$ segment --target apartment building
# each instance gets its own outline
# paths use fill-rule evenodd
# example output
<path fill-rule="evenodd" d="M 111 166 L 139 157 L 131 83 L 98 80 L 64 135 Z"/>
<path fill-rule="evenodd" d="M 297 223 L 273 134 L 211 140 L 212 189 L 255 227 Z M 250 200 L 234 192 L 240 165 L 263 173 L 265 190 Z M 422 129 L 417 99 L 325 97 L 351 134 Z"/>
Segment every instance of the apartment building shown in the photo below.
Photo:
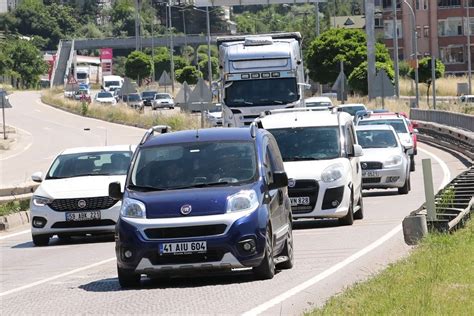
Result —
<path fill-rule="evenodd" d="M 382 13 L 384 28 L 383 40 L 393 55 L 393 33 L 394 27 L 393 22 L 392 1 L 397 1 L 397 13 L 398 55 L 401 60 L 412 60 L 414 56 L 414 31 L 412 21 L 414 15 L 416 22 L 416 37 L 419 58 L 432 55 L 441 59 L 446 66 L 446 73 L 455 74 L 462 74 L 467 72 L 468 58 L 472 58 L 474 50 L 474 0 L 375 0 Z M 468 27 L 470 28 L 471 40 L 471 56 L 467 56 L 468 35 Z"/>

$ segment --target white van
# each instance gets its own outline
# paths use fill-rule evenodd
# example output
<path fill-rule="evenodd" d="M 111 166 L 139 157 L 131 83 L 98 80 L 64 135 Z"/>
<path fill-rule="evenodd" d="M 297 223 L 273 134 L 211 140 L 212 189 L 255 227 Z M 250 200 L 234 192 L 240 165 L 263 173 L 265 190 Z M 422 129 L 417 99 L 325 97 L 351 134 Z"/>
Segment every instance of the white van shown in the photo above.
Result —
<path fill-rule="evenodd" d="M 122 77 L 114 75 L 106 75 L 108 76 L 103 76 L 102 83 L 102 89 L 106 91 L 110 91 L 111 88 L 120 89 L 122 87 L 124 80 Z"/>

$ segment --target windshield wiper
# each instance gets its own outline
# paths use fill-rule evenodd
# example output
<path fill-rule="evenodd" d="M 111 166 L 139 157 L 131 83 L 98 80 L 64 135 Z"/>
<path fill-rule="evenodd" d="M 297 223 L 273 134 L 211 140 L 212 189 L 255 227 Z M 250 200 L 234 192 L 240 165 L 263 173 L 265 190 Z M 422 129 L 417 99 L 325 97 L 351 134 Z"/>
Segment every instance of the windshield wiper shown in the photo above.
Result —
<path fill-rule="evenodd" d="M 222 181 L 224 182 L 218 182 L 202 183 L 198 183 L 186 186 L 174 187 L 168 188 L 171 189 L 183 189 L 194 188 L 198 188 L 214 186 L 225 185 L 230 183 L 226 181 Z"/>
<path fill-rule="evenodd" d="M 288 161 L 294 161 L 311 160 L 318 160 L 318 158 L 310 157 L 305 157 L 297 156 L 293 156 L 295 157 L 290 157 L 283 160 Z"/>
<path fill-rule="evenodd" d="M 128 187 L 128 188 L 133 190 L 145 192 L 158 191 L 168 190 L 168 188 L 157 187 L 149 186 L 139 186 L 131 184 Z"/>

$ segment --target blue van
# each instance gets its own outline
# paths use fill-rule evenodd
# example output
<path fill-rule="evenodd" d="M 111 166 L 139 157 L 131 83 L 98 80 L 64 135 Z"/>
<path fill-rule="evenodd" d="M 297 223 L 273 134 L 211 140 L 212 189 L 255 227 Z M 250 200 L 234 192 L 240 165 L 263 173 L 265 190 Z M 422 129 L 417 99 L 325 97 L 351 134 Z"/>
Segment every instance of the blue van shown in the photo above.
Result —
<path fill-rule="evenodd" d="M 249 128 L 206 129 L 192 130 L 169 133 L 168 127 L 159 126 L 148 130 L 137 148 L 129 169 L 124 190 L 118 182 L 109 184 L 109 195 L 116 199 L 122 199 L 121 213 L 116 228 L 116 252 L 119 283 L 123 287 L 134 287 L 140 284 L 141 275 L 167 275 L 192 270 L 251 268 L 258 279 L 271 279 L 277 269 L 290 269 L 293 265 L 292 213 L 287 188 L 288 180 L 276 141 L 270 133 L 253 125 Z"/>

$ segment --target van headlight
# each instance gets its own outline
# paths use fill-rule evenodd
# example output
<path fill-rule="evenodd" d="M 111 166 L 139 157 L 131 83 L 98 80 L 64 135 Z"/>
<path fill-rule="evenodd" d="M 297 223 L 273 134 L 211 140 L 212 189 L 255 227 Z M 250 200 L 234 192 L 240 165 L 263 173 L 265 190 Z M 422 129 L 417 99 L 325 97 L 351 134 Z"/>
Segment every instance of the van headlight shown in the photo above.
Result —
<path fill-rule="evenodd" d="M 32 197 L 32 201 L 35 206 L 42 207 L 53 202 L 53 199 L 48 198 L 40 196 L 33 195 L 35 196 Z"/>
<path fill-rule="evenodd" d="M 321 173 L 321 177 L 322 181 L 327 182 L 332 182 L 342 178 L 344 172 L 344 168 L 342 164 L 335 164 L 328 167 Z"/>
<path fill-rule="evenodd" d="M 228 197 L 227 200 L 227 212 L 247 211 L 252 210 L 257 208 L 259 204 L 255 190 L 244 190 Z"/>
<path fill-rule="evenodd" d="M 121 215 L 122 217 L 135 218 L 146 218 L 146 208 L 143 202 L 133 199 L 129 198 L 125 198 L 122 203 L 121 210 Z"/>
<path fill-rule="evenodd" d="M 399 165 L 402 161 L 402 157 L 399 155 L 396 155 L 392 156 L 383 162 L 384 167 L 391 167 Z"/>

